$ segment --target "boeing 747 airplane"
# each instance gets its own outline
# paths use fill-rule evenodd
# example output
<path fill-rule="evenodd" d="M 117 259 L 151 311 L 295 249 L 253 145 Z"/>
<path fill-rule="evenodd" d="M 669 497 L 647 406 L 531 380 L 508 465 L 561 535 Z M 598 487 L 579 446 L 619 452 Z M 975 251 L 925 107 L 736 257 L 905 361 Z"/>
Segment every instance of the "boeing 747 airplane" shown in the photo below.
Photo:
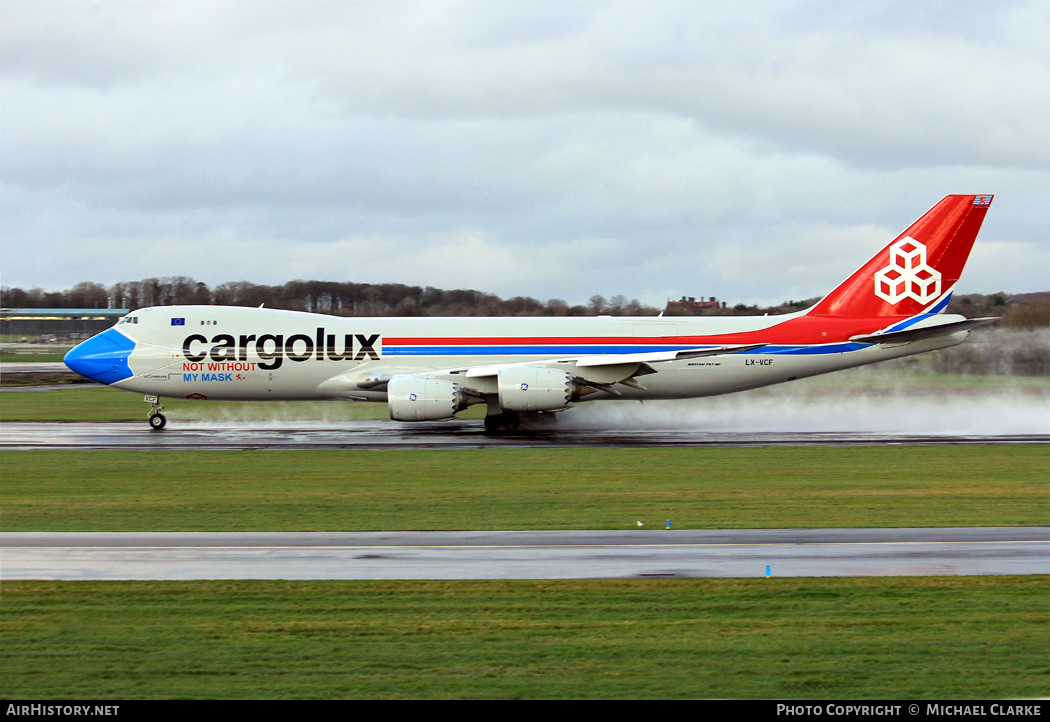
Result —
<path fill-rule="evenodd" d="M 402 421 L 445 420 L 473 404 L 486 404 L 485 429 L 516 428 L 523 416 L 562 411 L 579 402 L 609 399 L 678 399 L 736 392 L 957 345 L 967 339 L 971 328 L 995 319 L 972 319 L 944 313 L 990 204 L 991 195 L 948 195 L 813 307 L 788 315 L 752 317 L 564 317 L 426 318 L 342 317 L 260 308 L 208 306 L 164 306 L 134 310 L 111 328 L 79 344 L 64 357 L 67 366 L 80 375 L 109 386 L 146 395 L 150 426 L 158 431 L 166 425 L 160 398 L 247 400 L 333 399 L 387 403 L 391 419 Z"/>

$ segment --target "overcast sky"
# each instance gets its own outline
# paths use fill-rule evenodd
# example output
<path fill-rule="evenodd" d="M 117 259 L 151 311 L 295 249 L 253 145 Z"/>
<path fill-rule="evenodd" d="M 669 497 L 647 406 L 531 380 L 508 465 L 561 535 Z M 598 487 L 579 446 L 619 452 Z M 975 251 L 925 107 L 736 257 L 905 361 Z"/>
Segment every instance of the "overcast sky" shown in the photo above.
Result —
<path fill-rule="evenodd" d="M 1050 3 L 1043 1 L 762 2 L 507 0 L 408 2 L 0 0 L 0 281 L 5 286 L 65 288 L 85 279 L 104 283 L 183 274 L 212 285 L 239 280 L 273 284 L 299 279 L 405 283 L 582 302 L 594 294 L 622 294 L 656 306 L 681 295 L 715 296 L 733 303 L 768 303 L 823 295 L 947 193 L 997 194 L 957 292 L 1050 291 Z"/>

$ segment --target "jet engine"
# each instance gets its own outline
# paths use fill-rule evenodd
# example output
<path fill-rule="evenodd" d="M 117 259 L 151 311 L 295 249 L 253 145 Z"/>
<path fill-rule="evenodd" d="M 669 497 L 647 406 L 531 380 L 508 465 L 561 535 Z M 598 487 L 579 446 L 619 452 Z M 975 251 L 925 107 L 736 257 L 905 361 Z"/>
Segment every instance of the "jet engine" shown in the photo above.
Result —
<path fill-rule="evenodd" d="M 567 408 L 573 400 L 592 390 L 575 381 L 573 375 L 561 369 L 529 366 L 518 366 L 500 369 L 498 373 L 498 391 L 500 407 L 505 410 L 524 412 L 549 411 Z"/>
<path fill-rule="evenodd" d="M 401 421 L 421 421 L 450 419 L 470 403 L 470 398 L 459 385 L 444 379 L 435 379 L 410 376 L 402 376 L 390 379 L 387 386 L 388 404 L 391 419 Z"/>

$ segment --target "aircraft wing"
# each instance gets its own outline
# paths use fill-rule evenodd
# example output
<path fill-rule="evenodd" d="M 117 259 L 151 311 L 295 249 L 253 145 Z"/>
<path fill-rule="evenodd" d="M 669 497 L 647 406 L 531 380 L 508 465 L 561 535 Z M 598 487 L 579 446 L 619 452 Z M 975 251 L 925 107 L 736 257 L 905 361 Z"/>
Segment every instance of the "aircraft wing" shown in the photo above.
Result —
<path fill-rule="evenodd" d="M 581 369 L 599 367 L 638 365 L 742 352 L 759 348 L 767 344 L 734 345 L 667 351 L 620 354 L 605 354 L 589 356 L 571 357 L 541 361 L 529 361 L 504 364 L 492 364 L 467 368 L 464 373 L 467 378 L 474 378 L 498 375 L 500 370 L 506 368 L 544 364 L 569 364 Z"/>
<path fill-rule="evenodd" d="M 746 344 L 703 347 L 668 351 L 593 355 L 438 369 L 399 368 L 377 365 L 366 371 L 355 371 L 339 375 L 322 383 L 317 389 L 324 395 L 334 398 L 364 399 L 359 393 L 365 391 L 385 391 L 390 381 L 398 377 L 445 377 L 451 380 L 464 379 L 460 383 L 479 392 L 493 393 L 501 371 L 529 367 L 554 367 L 571 374 L 579 383 L 617 395 L 612 386 L 618 383 L 645 390 L 635 377 L 658 372 L 650 365 L 678 360 L 738 353 L 762 347 L 767 344 Z"/>
<path fill-rule="evenodd" d="M 849 340 L 856 343 L 877 344 L 892 344 L 905 343 L 954 333 L 960 331 L 969 329 L 999 320 L 995 317 L 968 319 L 958 321 L 936 322 L 921 326 L 915 326 L 901 330 L 880 332 L 873 334 L 853 336 Z"/>
<path fill-rule="evenodd" d="M 658 372 L 650 365 L 671 361 L 743 352 L 761 347 L 767 344 L 745 344 L 665 351 L 619 354 L 606 354 L 504 364 L 489 364 L 450 372 L 482 383 L 486 380 L 498 376 L 505 369 L 528 367 L 553 366 L 571 373 L 578 382 L 597 390 L 619 395 L 613 386 L 618 383 L 642 390 L 646 389 L 635 377 Z"/>

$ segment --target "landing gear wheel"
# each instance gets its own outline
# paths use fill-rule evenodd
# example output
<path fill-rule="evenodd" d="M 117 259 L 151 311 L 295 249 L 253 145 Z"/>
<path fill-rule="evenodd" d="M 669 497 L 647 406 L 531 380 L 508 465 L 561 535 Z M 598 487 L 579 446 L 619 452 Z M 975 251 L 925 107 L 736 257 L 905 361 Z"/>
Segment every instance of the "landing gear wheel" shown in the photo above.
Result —
<path fill-rule="evenodd" d="M 157 431 L 162 430 L 166 425 L 166 417 L 160 413 L 164 408 L 159 402 L 159 397 L 155 395 L 144 395 L 144 401 L 150 404 L 150 410 L 148 416 L 148 421 L 152 430 Z"/>
<path fill-rule="evenodd" d="M 484 425 L 486 433 L 495 433 L 504 430 L 514 430 L 519 428 L 521 420 L 518 412 L 505 410 L 500 413 L 487 415 L 484 420 Z"/>

